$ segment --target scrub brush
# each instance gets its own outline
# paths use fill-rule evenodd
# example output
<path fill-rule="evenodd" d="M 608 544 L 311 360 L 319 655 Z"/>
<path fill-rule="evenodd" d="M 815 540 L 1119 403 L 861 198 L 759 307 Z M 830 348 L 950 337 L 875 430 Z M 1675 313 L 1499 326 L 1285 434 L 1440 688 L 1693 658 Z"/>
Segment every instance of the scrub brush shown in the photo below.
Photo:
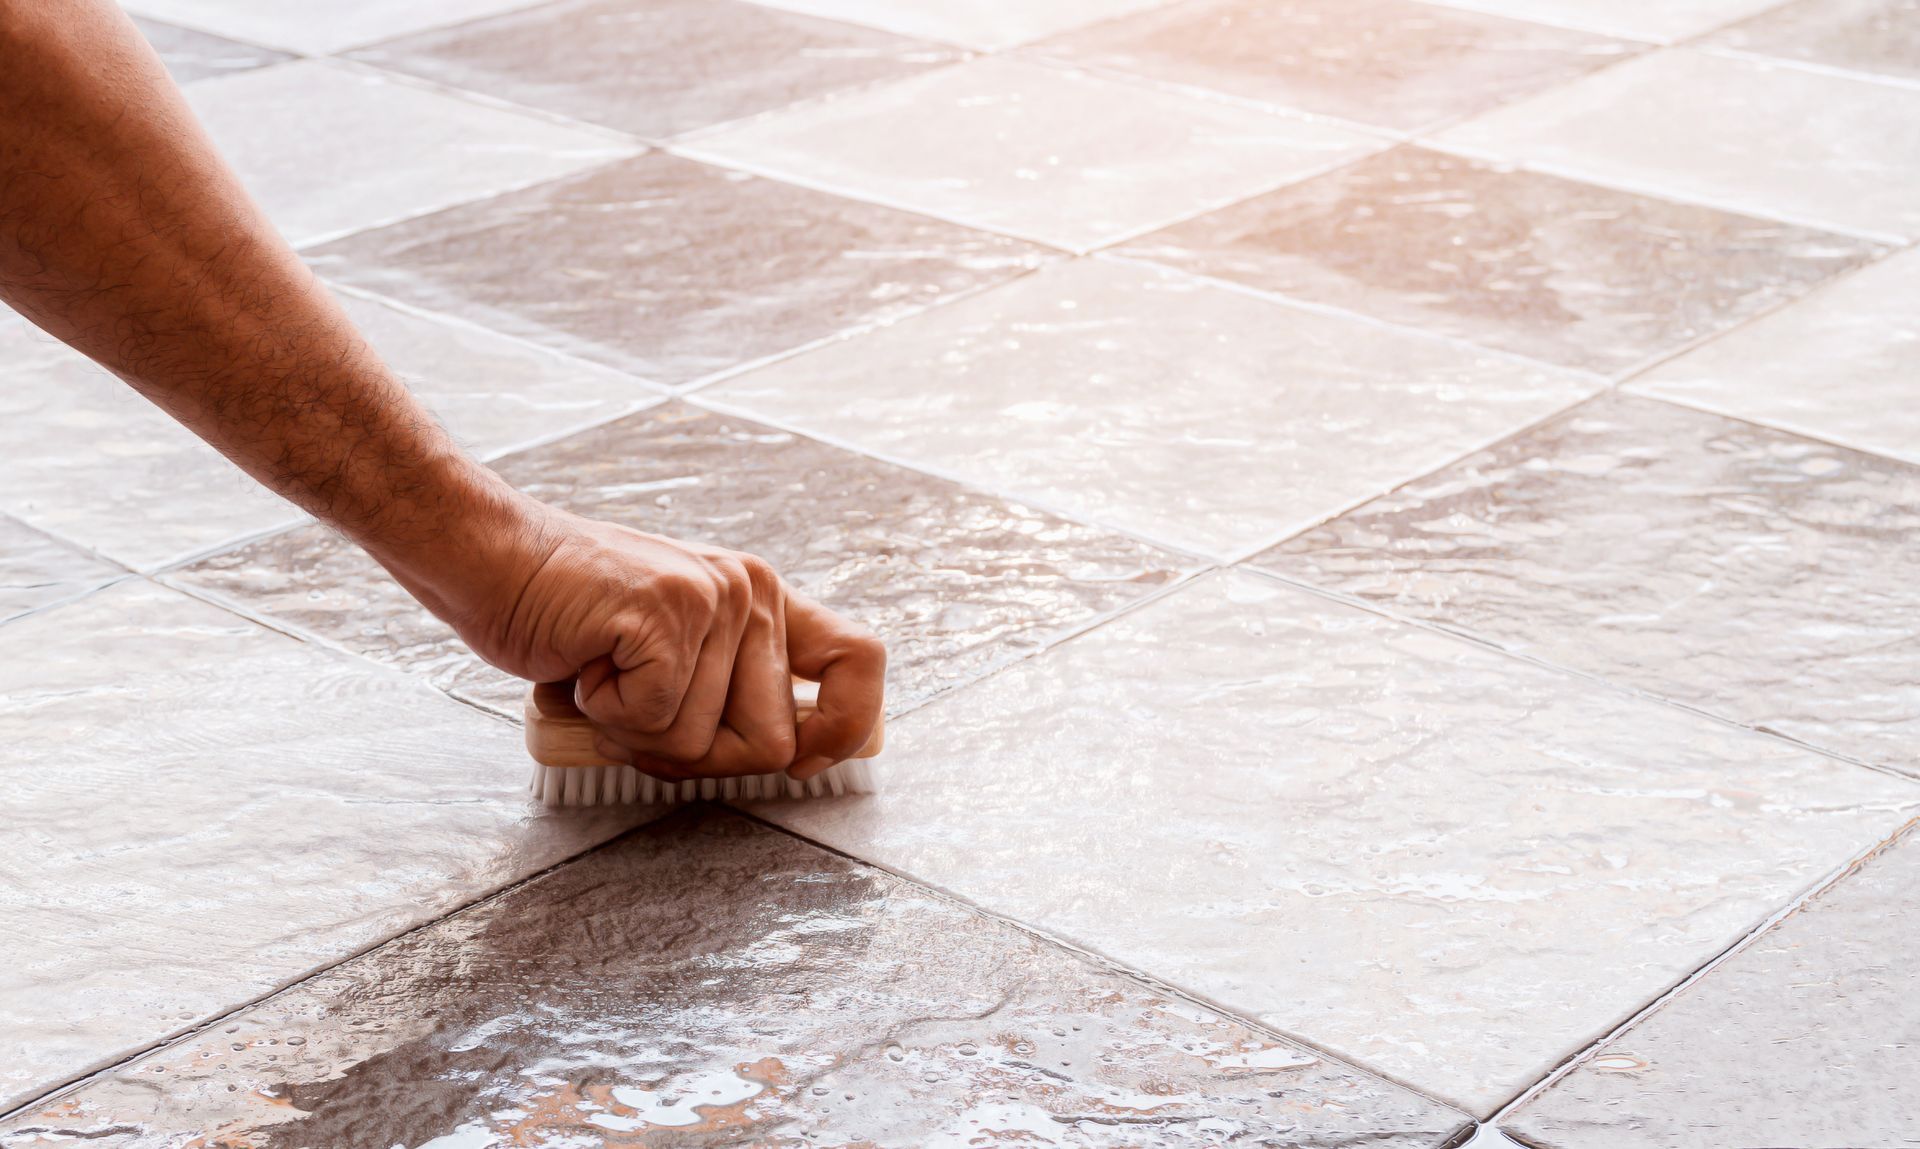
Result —
<path fill-rule="evenodd" d="M 877 779 L 865 760 L 880 754 L 884 740 L 884 718 L 852 760 L 841 762 L 803 782 L 790 779 L 785 771 L 757 776 L 700 779 L 676 783 L 657 780 L 625 764 L 608 760 L 594 751 L 592 726 L 573 702 L 570 690 L 531 686 L 524 703 L 526 745 L 536 763 L 529 789 L 544 805 L 557 806 L 672 803 L 691 800 L 793 798 L 877 792 Z M 816 709 L 818 684 L 795 679 L 794 688 L 796 722 L 803 721 Z"/>

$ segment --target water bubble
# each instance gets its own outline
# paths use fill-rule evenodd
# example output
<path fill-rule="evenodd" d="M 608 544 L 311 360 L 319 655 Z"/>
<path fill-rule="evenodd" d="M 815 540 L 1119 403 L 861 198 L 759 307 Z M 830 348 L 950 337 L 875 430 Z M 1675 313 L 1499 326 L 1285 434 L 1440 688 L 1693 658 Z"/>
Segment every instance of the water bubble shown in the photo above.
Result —
<path fill-rule="evenodd" d="M 905 1056 L 905 1051 L 899 1044 L 890 1044 L 885 1047 L 885 1054 L 889 1060 L 896 1062 L 904 1061 Z"/>
<path fill-rule="evenodd" d="M 956 1052 L 961 1056 L 970 1057 L 975 1056 L 978 1052 L 978 1047 L 973 1043 L 967 1042 L 961 1044 L 956 1048 Z"/>

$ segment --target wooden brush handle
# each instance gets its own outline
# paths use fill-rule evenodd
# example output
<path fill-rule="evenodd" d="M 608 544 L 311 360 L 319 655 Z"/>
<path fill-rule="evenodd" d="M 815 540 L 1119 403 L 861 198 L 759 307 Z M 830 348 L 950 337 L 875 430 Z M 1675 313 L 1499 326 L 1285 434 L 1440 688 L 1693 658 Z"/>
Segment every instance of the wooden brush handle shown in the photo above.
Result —
<path fill-rule="evenodd" d="M 526 745 L 534 760 L 547 767 L 597 767 L 620 764 L 599 755 L 593 748 L 593 726 L 573 702 L 573 682 L 532 684 L 525 696 L 524 709 Z M 796 679 L 794 683 L 794 700 L 797 723 L 803 721 L 816 711 L 817 684 Z M 866 744 L 851 757 L 856 759 L 875 758 L 883 749 L 885 720 L 883 715 Z"/>

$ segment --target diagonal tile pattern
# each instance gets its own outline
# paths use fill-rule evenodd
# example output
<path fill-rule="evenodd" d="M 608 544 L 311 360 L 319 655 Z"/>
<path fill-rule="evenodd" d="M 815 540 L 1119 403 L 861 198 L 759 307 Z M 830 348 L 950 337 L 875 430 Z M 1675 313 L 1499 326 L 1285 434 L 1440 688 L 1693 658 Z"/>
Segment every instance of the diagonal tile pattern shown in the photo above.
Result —
<path fill-rule="evenodd" d="M 307 0 L 130 0 L 129 8 L 144 15 L 255 43 L 306 53 L 328 53 L 445 24 L 452 24 L 529 6 L 540 0 L 409 0 L 404 4 L 385 0 L 329 0 L 323 15 Z"/>
<path fill-rule="evenodd" d="M 1043 256 L 1031 245 L 656 153 L 576 177 L 329 244 L 309 253 L 316 268 L 329 277 L 492 327 L 665 384 L 678 384 L 837 334 L 860 323 L 882 322 L 1032 269 Z"/>
<path fill-rule="evenodd" d="M 198 80 L 250 70 L 291 59 L 287 53 L 237 42 L 209 34 L 158 22 L 135 18 L 135 24 L 158 54 L 176 83 L 185 84 Z"/>
<path fill-rule="evenodd" d="M 1740 936 L 1783 902 L 1920 812 L 1920 786 L 1817 755 L 1237 572 L 1201 581 L 902 720 L 889 732 L 888 792 L 869 800 L 766 805 L 758 812 L 813 839 L 909 874 L 1165 979 L 1484 1115 Z"/>
<path fill-rule="evenodd" d="M 1808 63 L 1920 81 L 1920 4 L 1913 0 L 1794 0 L 1727 28 L 1708 40 L 1709 44 Z"/>
<path fill-rule="evenodd" d="M 702 397 L 794 424 L 1198 551 L 1220 555 L 1253 546 L 1289 526 L 1296 529 L 1578 400 L 1593 385 L 1541 367 L 1245 296 L 1150 268 L 1094 259 L 1058 266 L 1010 286 L 851 342 L 822 349 L 719 384 Z"/>
<path fill-rule="evenodd" d="M 1048 35 L 1164 4 L 1169 0 L 759 0 L 768 5 L 978 48 L 993 49 L 1007 48 Z"/>
<path fill-rule="evenodd" d="M 1413 147 L 1403 147 L 1134 241 L 1121 249 L 1127 255 L 1577 368 L 1613 374 L 1741 323 L 1886 250 L 1870 242 L 1571 181 Z"/>
<path fill-rule="evenodd" d="M 303 645 L 169 590 L 136 580 L 0 627 L 0 796 L 11 830 L 0 842 L 0 1035 L 0 1112 L 576 852 L 651 814 L 635 807 L 582 818 L 538 817 L 525 800 L 525 753 L 513 728 L 389 671 Z"/>
<path fill-rule="evenodd" d="M 91 591 L 124 575 L 126 571 L 58 541 L 11 518 L 0 515 L 0 623 Z"/>
<path fill-rule="evenodd" d="M 1696 36 L 1778 4 L 1781 0 L 1436 0 L 1449 6 L 1665 43 Z"/>
<path fill-rule="evenodd" d="M 1297 579 L 1834 751 L 1920 774 L 1920 605 L 1911 592 L 1910 543 L 1920 526 L 1920 468 L 1644 399 L 1609 396 L 1278 546 L 1257 561 Z"/>
<path fill-rule="evenodd" d="M 288 1145 L 832 1144 L 1339 1147 L 1437 1149 L 1467 1122 L 1463 1115 L 1310 1051 L 1101 968 L 925 891 L 731 815 L 689 813 L 615 843 L 558 872 L 323 975 L 190 1040 L 132 1063 L 68 1096 L 0 1124 L 0 1145 L 13 1149 L 65 1138 L 150 1145 L 215 1128 L 225 1143 Z"/>

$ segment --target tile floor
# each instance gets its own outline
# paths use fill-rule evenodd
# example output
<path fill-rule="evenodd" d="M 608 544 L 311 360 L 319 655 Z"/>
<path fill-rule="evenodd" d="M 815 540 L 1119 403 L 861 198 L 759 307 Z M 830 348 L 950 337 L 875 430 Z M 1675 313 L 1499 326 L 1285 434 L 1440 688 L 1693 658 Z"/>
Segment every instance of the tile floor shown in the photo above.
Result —
<path fill-rule="evenodd" d="M 517 485 L 584 513 L 753 550 L 889 639 L 894 727 L 878 797 L 727 809 L 550 811 L 526 803 L 512 683 L 482 664 L 357 551 L 267 496 L 128 390 L 12 316 L 0 319 L 0 808 L 0 1146 L 676 1144 L 1456 1146 L 1475 1133 L 1538 1149 L 1702 1145 L 1888 1149 L 1914 1137 L 1914 820 L 1920 811 L 1920 607 L 1910 571 L 1920 529 L 1919 88 L 1913 0 L 1180 0 L 432 0 L 422 3 L 128 0 L 221 146 L 370 337 L 455 432 Z"/>

